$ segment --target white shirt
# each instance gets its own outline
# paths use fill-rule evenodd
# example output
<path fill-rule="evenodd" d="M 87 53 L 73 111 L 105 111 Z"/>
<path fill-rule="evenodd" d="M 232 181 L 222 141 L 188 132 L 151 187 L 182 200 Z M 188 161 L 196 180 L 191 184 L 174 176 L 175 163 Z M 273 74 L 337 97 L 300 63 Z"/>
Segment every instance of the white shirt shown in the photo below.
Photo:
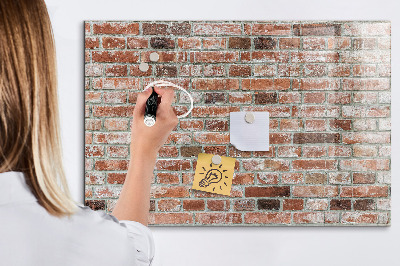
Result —
<path fill-rule="evenodd" d="M 141 265 L 151 265 L 154 255 L 154 240 L 150 229 L 138 222 L 132 221 L 120 221 L 112 215 L 107 214 L 103 211 L 94 211 L 85 206 L 79 206 L 78 211 L 70 218 L 66 217 L 60 218 L 51 215 L 40 205 L 26 183 L 23 172 L 9 171 L 11 172 L 0 173 L 0 265 L 36 265 L 40 266 L 53 265 L 66 265 L 71 266 L 86 265 Z"/>

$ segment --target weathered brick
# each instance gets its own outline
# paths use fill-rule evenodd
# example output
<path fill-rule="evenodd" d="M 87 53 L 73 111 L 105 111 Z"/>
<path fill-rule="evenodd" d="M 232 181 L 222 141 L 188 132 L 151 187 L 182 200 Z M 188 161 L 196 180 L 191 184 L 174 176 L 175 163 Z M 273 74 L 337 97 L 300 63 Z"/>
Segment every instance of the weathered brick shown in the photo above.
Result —
<path fill-rule="evenodd" d="M 150 40 L 150 46 L 155 49 L 174 49 L 175 47 L 175 41 L 172 39 L 164 37 L 152 37 Z"/>
<path fill-rule="evenodd" d="M 288 186 L 269 186 L 267 187 L 246 187 L 245 190 L 245 196 L 248 197 L 289 197 L 290 195 L 290 187 Z"/>
<path fill-rule="evenodd" d="M 254 39 L 254 48 L 257 49 L 265 49 L 269 50 L 271 49 L 275 49 L 277 45 L 277 39 L 269 37 L 258 37 Z"/>
<path fill-rule="evenodd" d="M 257 201 L 257 205 L 259 210 L 279 210 L 280 208 L 280 201 L 276 199 L 258 199 Z"/>
<path fill-rule="evenodd" d="M 250 38 L 234 37 L 230 37 L 229 39 L 229 43 L 228 47 L 232 49 L 249 49 L 251 46 L 251 40 Z"/>
<path fill-rule="evenodd" d="M 107 22 L 103 23 L 94 23 L 93 26 L 93 33 L 96 34 L 119 34 L 134 35 L 138 35 L 139 33 L 139 23 L 135 23 L 115 22 Z"/>

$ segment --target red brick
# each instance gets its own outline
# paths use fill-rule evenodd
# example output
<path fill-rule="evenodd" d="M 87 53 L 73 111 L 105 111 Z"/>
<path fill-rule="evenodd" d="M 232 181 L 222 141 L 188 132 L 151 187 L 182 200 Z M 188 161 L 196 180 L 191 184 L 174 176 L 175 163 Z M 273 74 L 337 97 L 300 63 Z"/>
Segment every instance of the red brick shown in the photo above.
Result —
<path fill-rule="evenodd" d="M 109 157 L 114 157 L 112 158 L 119 157 L 124 158 L 128 157 L 128 147 L 114 146 L 108 146 L 107 149 L 107 153 Z"/>
<path fill-rule="evenodd" d="M 248 197 L 286 197 L 290 196 L 290 187 L 288 186 L 269 186 L 267 187 L 246 187 L 245 190 L 245 196 Z"/>
<path fill-rule="evenodd" d="M 300 184 L 304 182 L 303 174 L 301 173 L 283 173 L 281 183 L 284 184 Z"/>
<path fill-rule="evenodd" d="M 255 51 L 251 52 L 242 52 L 241 54 L 241 58 L 242 62 L 250 62 L 248 61 L 263 63 L 261 62 L 270 63 L 285 63 L 289 62 L 289 53 L 285 51 Z"/>
<path fill-rule="evenodd" d="M 213 200 L 209 199 L 208 201 L 207 199 L 207 207 L 209 211 L 228 211 L 230 207 L 230 201 L 228 200 Z"/>
<path fill-rule="evenodd" d="M 345 224 L 373 224 L 378 222 L 378 214 L 376 213 L 369 213 L 351 212 L 346 212 L 342 214 L 342 223 Z"/>
<path fill-rule="evenodd" d="M 307 147 L 303 147 L 303 157 L 310 158 L 326 157 L 327 151 L 326 147 L 320 146 L 305 146 Z"/>
<path fill-rule="evenodd" d="M 239 54 L 238 52 L 226 51 L 195 51 L 190 54 L 190 62 L 197 63 L 229 63 L 238 62 L 239 58 Z"/>
<path fill-rule="evenodd" d="M 291 220 L 291 214 L 287 212 L 262 212 L 260 213 L 245 213 L 244 216 L 244 222 L 247 224 L 290 224 Z"/>
<path fill-rule="evenodd" d="M 85 149 L 85 157 L 103 157 L 104 155 L 104 147 L 100 146 L 86 146 Z"/>
<path fill-rule="evenodd" d="M 302 129 L 303 127 L 303 121 L 299 119 L 281 119 L 280 124 L 280 129 L 283 131 L 298 131 Z"/>
<path fill-rule="evenodd" d="M 312 35 L 319 36 L 340 36 L 341 34 L 341 24 L 335 24 L 319 23 L 315 23 L 313 24 L 294 24 L 293 27 L 293 31 L 295 35 L 302 36 Z"/>
<path fill-rule="evenodd" d="M 326 71 L 326 66 L 321 64 L 304 64 L 303 67 L 302 76 L 307 77 L 321 77 L 326 75 L 327 69 Z"/>
<path fill-rule="evenodd" d="M 251 103 L 252 101 L 252 95 L 251 93 L 239 92 L 230 92 L 229 95 L 229 103 L 238 103 L 242 104 Z"/>
<path fill-rule="evenodd" d="M 335 92 L 333 93 L 328 93 L 328 97 L 327 102 L 331 104 L 349 104 L 351 101 L 351 93 L 345 92 Z"/>
<path fill-rule="evenodd" d="M 138 35 L 139 33 L 139 24 L 137 23 L 114 22 L 107 22 L 105 23 L 94 23 L 93 26 L 93 33 L 96 34 L 121 34 Z"/>
<path fill-rule="evenodd" d="M 326 42 L 325 38 L 319 37 L 303 37 L 303 49 L 306 50 L 324 50 L 326 46 Z"/>
<path fill-rule="evenodd" d="M 299 146 L 280 146 L 279 148 L 278 146 L 277 155 L 279 157 L 300 157 L 301 155 L 301 147 Z"/>
<path fill-rule="evenodd" d="M 203 45 L 203 49 L 222 49 L 226 48 L 226 42 L 227 44 L 226 38 L 216 37 L 203 37 L 202 40 Z"/>
<path fill-rule="evenodd" d="M 292 195 L 295 197 L 334 197 L 338 195 L 338 187 L 336 186 L 294 186 L 292 191 Z"/>
<path fill-rule="evenodd" d="M 129 161 L 125 160 L 109 159 L 105 159 L 107 160 L 99 160 L 95 161 L 95 170 L 100 171 L 119 170 L 126 170 L 128 169 Z"/>
<path fill-rule="evenodd" d="M 254 76 L 269 76 L 271 77 L 275 75 L 276 73 L 276 66 L 272 65 L 258 65 L 258 64 L 254 66 Z"/>
<path fill-rule="evenodd" d="M 325 101 L 325 93 L 319 92 L 314 92 L 312 93 L 304 93 L 304 103 L 324 103 Z"/>
<path fill-rule="evenodd" d="M 257 78 L 254 78 L 250 79 L 243 79 L 242 82 L 242 89 L 245 90 L 285 90 L 289 89 L 290 85 L 290 80 L 288 79 L 277 79 Z"/>
<path fill-rule="evenodd" d="M 307 160 L 300 159 L 292 161 L 292 168 L 296 170 L 314 170 L 318 169 L 331 170 L 336 170 L 337 168 L 337 161 L 335 160 Z"/>
<path fill-rule="evenodd" d="M 300 38 L 280 38 L 279 41 L 279 48 L 282 49 L 296 49 L 300 48 Z"/>
<path fill-rule="evenodd" d="M 375 174 L 373 173 L 353 173 L 353 183 L 356 184 L 374 184 L 375 182 Z"/>
<path fill-rule="evenodd" d="M 340 134 L 338 133 L 294 133 L 293 136 L 293 143 L 299 144 L 310 143 L 339 143 L 340 141 Z"/>
<path fill-rule="evenodd" d="M 183 170 L 187 170 L 191 168 L 189 160 L 173 159 L 170 159 L 166 160 L 158 160 L 156 163 L 156 169 L 159 170 L 167 170 L 174 171 Z"/>
<path fill-rule="evenodd" d="M 99 38 L 95 37 L 86 37 L 85 40 L 85 49 L 90 49 L 99 48 Z"/>
<path fill-rule="evenodd" d="M 301 99 L 300 93 L 294 92 L 280 92 L 279 95 L 279 103 L 300 103 Z"/>
<path fill-rule="evenodd" d="M 193 118 L 198 117 L 228 117 L 230 112 L 236 112 L 240 110 L 238 106 L 197 106 L 193 108 L 192 112 L 192 116 Z"/>
<path fill-rule="evenodd" d="M 125 180 L 126 176 L 126 173 L 108 173 L 107 176 L 107 183 L 112 184 L 123 184 Z"/>
<path fill-rule="evenodd" d="M 328 149 L 328 156 L 331 157 L 347 157 L 351 156 L 352 148 L 348 146 L 329 146 Z"/>
<path fill-rule="evenodd" d="M 132 116 L 133 111 L 134 107 L 132 106 L 93 106 L 93 116 L 98 117 L 128 117 Z"/>
<path fill-rule="evenodd" d="M 343 186 L 341 192 L 340 197 L 356 197 L 361 198 L 366 197 L 370 198 L 371 197 L 387 197 L 389 192 L 389 190 L 387 186 L 367 186 L 349 187 Z"/>
<path fill-rule="evenodd" d="M 127 70 L 128 66 L 126 65 L 107 65 L 105 68 L 105 75 L 108 76 L 114 76 L 116 77 L 127 76 Z"/>
<path fill-rule="evenodd" d="M 199 143 L 206 144 L 228 144 L 229 142 L 229 134 L 225 133 L 211 132 L 203 132 L 205 133 L 200 132 L 196 132 L 195 134 L 194 132 L 194 141 Z"/>
<path fill-rule="evenodd" d="M 385 78 L 386 79 L 376 79 L 356 78 L 346 78 L 348 79 L 343 79 L 343 90 L 359 90 L 363 91 L 374 90 L 390 90 L 390 80 Z"/>
<path fill-rule="evenodd" d="M 151 196 L 154 198 L 171 198 L 169 197 L 175 198 L 179 198 L 188 197 L 189 195 L 189 190 L 187 187 L 177 186 L 170 186 L 166 187 L 162 186 L 156 186 L 151 188 Z"/>
<path fill-rule="evenodd" d="M 251 34 L 254 35 L 289 35 L 291 32 L 291 25 L 289 24 L 278 24 L 280 25 L 274 24 L 260 24 L 256 23 L 252 25 Z"/>
<path fill-rule="evenodd" d="M 195 37 L 188 37 L 186 38 L 178 38 L 177 43 L 179 48 L 186 49 L 200 49 L 201 47 L 201 38 Z"/>
<path fill-rule="evenodd" d="M 241 25 L 239 24 L 223 23 L 194 23 L 193 27 L 193 31 L 194 35 L 240 35 L 242 31 L 241 30 Z"/>
<path fill-rule="evenodd" d="M 291 61 L 295 63 L 338 63 L 339 61 L 339 53 L 337 52 L 317 51 L 307 51 L 305 52 L 291 52 Z"/>
<path fill-rule="evenodd" d="M 106 118 L 104 122 L 104 128 L 109 131 L 114 131 L 127 130 L 128 128 L 128 120 L 126 120 L 118 118 Z"/>
<path fill-rule="evenodd" d="M 319 224 L 324 222 L 324 214 L 321 212 L 295 212 L 297 213 L 293 213 L 293 222 L 297 224 Z"/>
<path fill-rule="evenodd" d="M 340 88 L 340 84 L 339 80 L 335 79 L 317 78 L 301 78 L 298 87 L 301 90 L 339 90 Z M 293 81 L 294 83 L 293 87 L 296 87 L 295 81 Z"/>
<path fill-rule="evenodd" d="M 195 216 L 195 220 L 196 224 L 239 224 L 243 222 L 241 213 L 196 213 Z"/>
<path fill-rule="evenodd" d="M 191 213 L 151 213 L 149 219 L 149 224 L 192 224 L 193 222 L 193 218 Z"/>
<path fill-rule="evenodd" d="M 139 58 L 139 53 L 134 51 L 96 51 L 92 53 L 92 58 L 93 62 L 110 63 L 134 63 L 138 62 Z"/>
<path fill-rule="evenodd" d="M 304 204 L 302 199 L 283 199 L 283 208 L 284 212 L 286 210 L 294 211 L 295 210 L 303 210 L 303 204 Z"/>
<path fill-rule="evenodd" d="M 183 200 L 183 209 L 186 211 L 198 211 L 205 210 L 205 204 L 204 200 Z"/>
<path fill-rule="evenodd" d="M 229 69 L 229 76 L 236 77 L 246 77 L 251 76 L 251 66 L 247 65 L 231 65 Z"/>
<path fill-rule="evenodd" d="M 142 37 L 128 37 L 127 40 L 127 48 L 130 49 L 141 49 L 148 48 L 148 42 L 149 42 L 148 38 Z"/>
<path fill-rule="evenodd" d="M 254 184 L 254 174 L 252 173 L 234 173 L 232 184 L 237 185 L 243 185 Z"/>
<path fill-rule="evenodd" d="M 159 211 L 167 211 L 169 212 L 180 211 L 181 205 L 181 201 L 177 199 L 163 199 L 158 201 L 157 206 Z"/>
<path fill-rule="evenodd" d="M 327 127 L 327 121 L 322 119 L 315 119 L 309 120 L 308 118 L 305 122 L 305 130 L 308 131 L 326 131 Z M 312 134 L 316 134 L 314 133 L 309 133 Z M 330 132 L 329 134 L 331 134 Z"/>
<path fill-rule="evenodd" d="M 124 49 L 125 47 L 125 38 L 121 37 L 102 37 L 102 44 L 103 48 L 108 49 L 116 49 L 116 48 L 120 49 Z"/>
<path fill-rule="evenodd" d="M 373 132 L 344 132 L 342 138 L 344 139 L 342 140 L 344 144 L 354 144 L 358 143 L 362 144 L 371 143 L 375 143 L 379 144 L 384 143 L 390 143 L 390 133 L 384 132 L 377 133 Z"/>

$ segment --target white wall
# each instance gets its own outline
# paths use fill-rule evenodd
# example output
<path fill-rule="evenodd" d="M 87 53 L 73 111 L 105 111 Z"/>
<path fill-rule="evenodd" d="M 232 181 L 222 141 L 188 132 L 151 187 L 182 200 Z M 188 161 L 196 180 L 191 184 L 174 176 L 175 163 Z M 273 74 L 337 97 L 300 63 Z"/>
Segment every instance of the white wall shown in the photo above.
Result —
<path fill-rule="evenodd" d="M 388 228 L 361 228 L 357 227 L 335 228 L 307 227 L 287 228 L 280 227 L 224 228 L 151 227 L 155 237 L 157 257 L 155 265 L 175 266 L 186 265 L 220 265 L 224 266 L 249 265 L 294 265 L 299 266 L 328 265 L 386 265 L 390 266 L 400 265 L 399 247 L 400 239 L 400 203 L 399 160 L 400 153 L 399 134 L 400 126 L 396 114 L 400 114 L 399 59 L 400 25 L 399 2 L 387 0 L 374 1 L 368 0 L 338 0 L 332 1 L 303 0 L 270 1 L 242 0 L 161 1 L 97 0 L 46 0 L 53 24 L 56 40 L 58 63 L 60 103 L 65 166 L 74 198 L 83 202 L 84 150 L 84 39 L 83 20 L 90 20 L 383 20 L 392 20 L 392 163 L 392 199 L 392 226 Z"/>

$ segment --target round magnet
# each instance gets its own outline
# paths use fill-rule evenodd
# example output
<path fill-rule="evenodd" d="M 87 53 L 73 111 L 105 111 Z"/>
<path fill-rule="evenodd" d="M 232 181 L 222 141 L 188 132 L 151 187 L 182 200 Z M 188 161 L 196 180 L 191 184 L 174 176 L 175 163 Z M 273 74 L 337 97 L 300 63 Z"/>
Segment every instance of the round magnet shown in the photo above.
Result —
<path fill-rule="evenodd" d="M 222 159 L 221 156 L 217 155 L 214 155 L 212 158 L 212 163 L 216 165 L 220 164 Z"/>
<path fill-rule="evenodd" d="M 158 53 L 154 52 L 153 51 L 150 55 L 150 61 L 155 62 L 157 62 L 159 60 L 159 56 Z"/>
<path fill-rule="evenodd" d="M 142 62 L 141 64 L 140 62 L 139 69 L 140 71 L 145 72 L 149 69 L 149 67 L 148 63 Z"/>
<path fill-rule="evenodd" d="M 255 119 L 255 117 L 253 113 L 249 112 L 248 111 L 245 115 L 245 121 L 248 123 L 253 123 Z"/>

